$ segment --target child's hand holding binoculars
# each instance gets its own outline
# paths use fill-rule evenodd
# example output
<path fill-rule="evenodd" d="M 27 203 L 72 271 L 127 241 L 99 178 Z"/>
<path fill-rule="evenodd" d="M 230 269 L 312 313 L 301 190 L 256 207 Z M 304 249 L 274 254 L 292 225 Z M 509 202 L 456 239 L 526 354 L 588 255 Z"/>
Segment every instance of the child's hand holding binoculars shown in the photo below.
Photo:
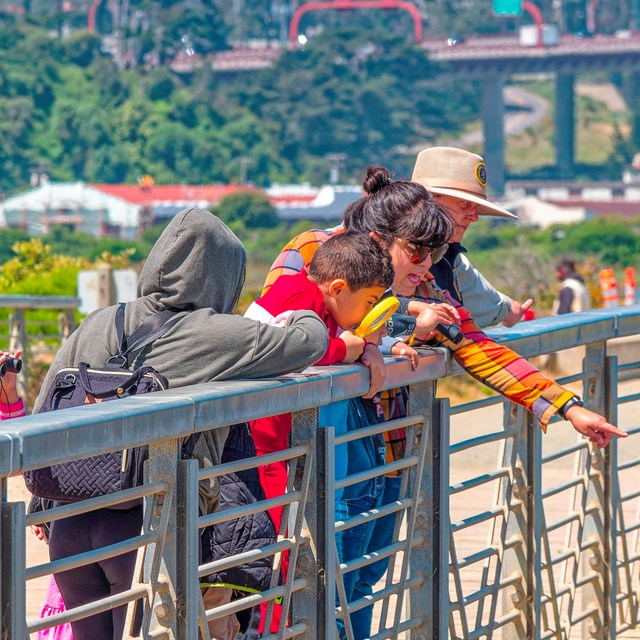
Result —
<path fill-rule="evenodd" d="M 13 404 L 18 401 L 19 397 L 17 393 L 17 384 L 16 375 L 21 371 L 22 365 L 21 356 L 23 351 L 19 350 L 14 353 L 8 352 L 0 352 L 0 384 L 2 385 L 0 391 L 0 401 L 9 404 Z"/>

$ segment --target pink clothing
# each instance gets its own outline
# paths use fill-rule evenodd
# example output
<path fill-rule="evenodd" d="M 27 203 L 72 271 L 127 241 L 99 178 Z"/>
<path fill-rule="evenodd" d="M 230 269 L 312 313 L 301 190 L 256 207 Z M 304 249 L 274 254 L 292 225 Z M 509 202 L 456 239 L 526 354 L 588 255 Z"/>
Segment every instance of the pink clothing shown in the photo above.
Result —
<path fill-rule="evenodd" d="M 65 611 L 64 603 L 56 582 L 55 577 L 51 574 L 48 590 L 45 598 L 45 602 L 40 614 L 40 618 L 45 618 Z M 74 640 L 70 623 L 66 623 L 37 632 L 36 636 L 36 640 Z"/>
<path fill-rule="evenodd" d="M 7 404 L 0 402 L 0 420 L 22 417 L 26 415 L 23 401 L 20 397 L 18 401 L 12 404 Z"/>

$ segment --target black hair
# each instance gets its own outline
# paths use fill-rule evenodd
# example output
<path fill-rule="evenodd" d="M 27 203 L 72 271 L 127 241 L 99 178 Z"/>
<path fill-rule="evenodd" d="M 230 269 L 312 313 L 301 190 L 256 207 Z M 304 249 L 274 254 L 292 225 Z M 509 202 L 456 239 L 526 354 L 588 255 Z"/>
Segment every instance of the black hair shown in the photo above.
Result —
<path fill-rule="evenodd" d="M 402 180 L 393 180 L 391 175 L 385 167 L 372 166 L 367 168 L 363 184 L 364 191 L 368 194 L 348 206 L 344 213 L 343 222 L 347 229 L 370 232 L 374 232 L 389 245 L 396 238 L 435 248 L 441 246 L 453 235 L 454 227 L 449 217 L 424 186 L 413 182 Z"/>
<path fill-rule="evenodd" d="M 557 270 L 561 270 L 569 272 L 577 272 L 577 265 L 575 260 L 568 258 L 562 258 L 557 262 L 556 267 Z"/>
<path fill-rule="evenodd" d="M 349 287 L 353 291 L 368 287 L 381 286 L 386 289 L 391 286 L 394 276 L 394 271 L 389 253 L 373 238 L 368 233 L 355 231 L 347 231 L 332 236 L 317 249 L 309 266 L 308 271 L 309 277 L 318 284 L 328 282 L 337 279 L 344 279 Z"/>

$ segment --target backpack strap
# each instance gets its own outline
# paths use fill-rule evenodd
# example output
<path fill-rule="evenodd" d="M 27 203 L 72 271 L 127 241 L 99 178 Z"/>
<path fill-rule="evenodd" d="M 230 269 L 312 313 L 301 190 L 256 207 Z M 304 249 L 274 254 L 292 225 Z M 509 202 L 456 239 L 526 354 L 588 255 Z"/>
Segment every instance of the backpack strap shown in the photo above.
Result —
<path fill-rule="evenodd" d="M 124 329 L 124 325 L 125 303 L 119 303 L 115 318 L 115 325 L 116 333 L 118 341 L 118 354 L 123 354 L 127 347 L 127 341 Z"/>
<path fill-rule="evenodd" d="M 115 324 L 118 337 L 119 353 L 108 360 L 128 369 L 145 347 L 164 335 L 184 317 L 188 312 L 168 310 L 159 312 L 148 318 L 127 338 L 124 332 L 124 314 L 126 303 L 120 303 L 116 313 Z"/>
<path fill-rule="evenodd" d="M 166 310 L 156 314 L 145 321 L 128 339 L 128 346 L 124 354 L 127 368 L 131 365 L 140 354 L 145 347 L 164 335 L 180 321 L 188 312 L 182 312 Z"/>

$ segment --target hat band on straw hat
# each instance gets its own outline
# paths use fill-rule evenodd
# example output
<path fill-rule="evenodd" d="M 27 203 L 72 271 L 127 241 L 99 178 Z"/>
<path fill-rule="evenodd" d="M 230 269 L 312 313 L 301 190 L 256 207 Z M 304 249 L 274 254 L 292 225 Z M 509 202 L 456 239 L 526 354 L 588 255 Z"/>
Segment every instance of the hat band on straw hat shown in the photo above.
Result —
<path fill-rule="evenodd" d="M 434 179 L 422 179 L 418 178 L 413 181 L 420 181 L 428 190 L 435 190 L 439 188 L 459 190 L 459 191 L 471 193 L 486 199 L 486 192 L 484 188 L 478 185 L 478 186 L 468 182 L 464 182 L 442 179 L 432 180 Z"/>

